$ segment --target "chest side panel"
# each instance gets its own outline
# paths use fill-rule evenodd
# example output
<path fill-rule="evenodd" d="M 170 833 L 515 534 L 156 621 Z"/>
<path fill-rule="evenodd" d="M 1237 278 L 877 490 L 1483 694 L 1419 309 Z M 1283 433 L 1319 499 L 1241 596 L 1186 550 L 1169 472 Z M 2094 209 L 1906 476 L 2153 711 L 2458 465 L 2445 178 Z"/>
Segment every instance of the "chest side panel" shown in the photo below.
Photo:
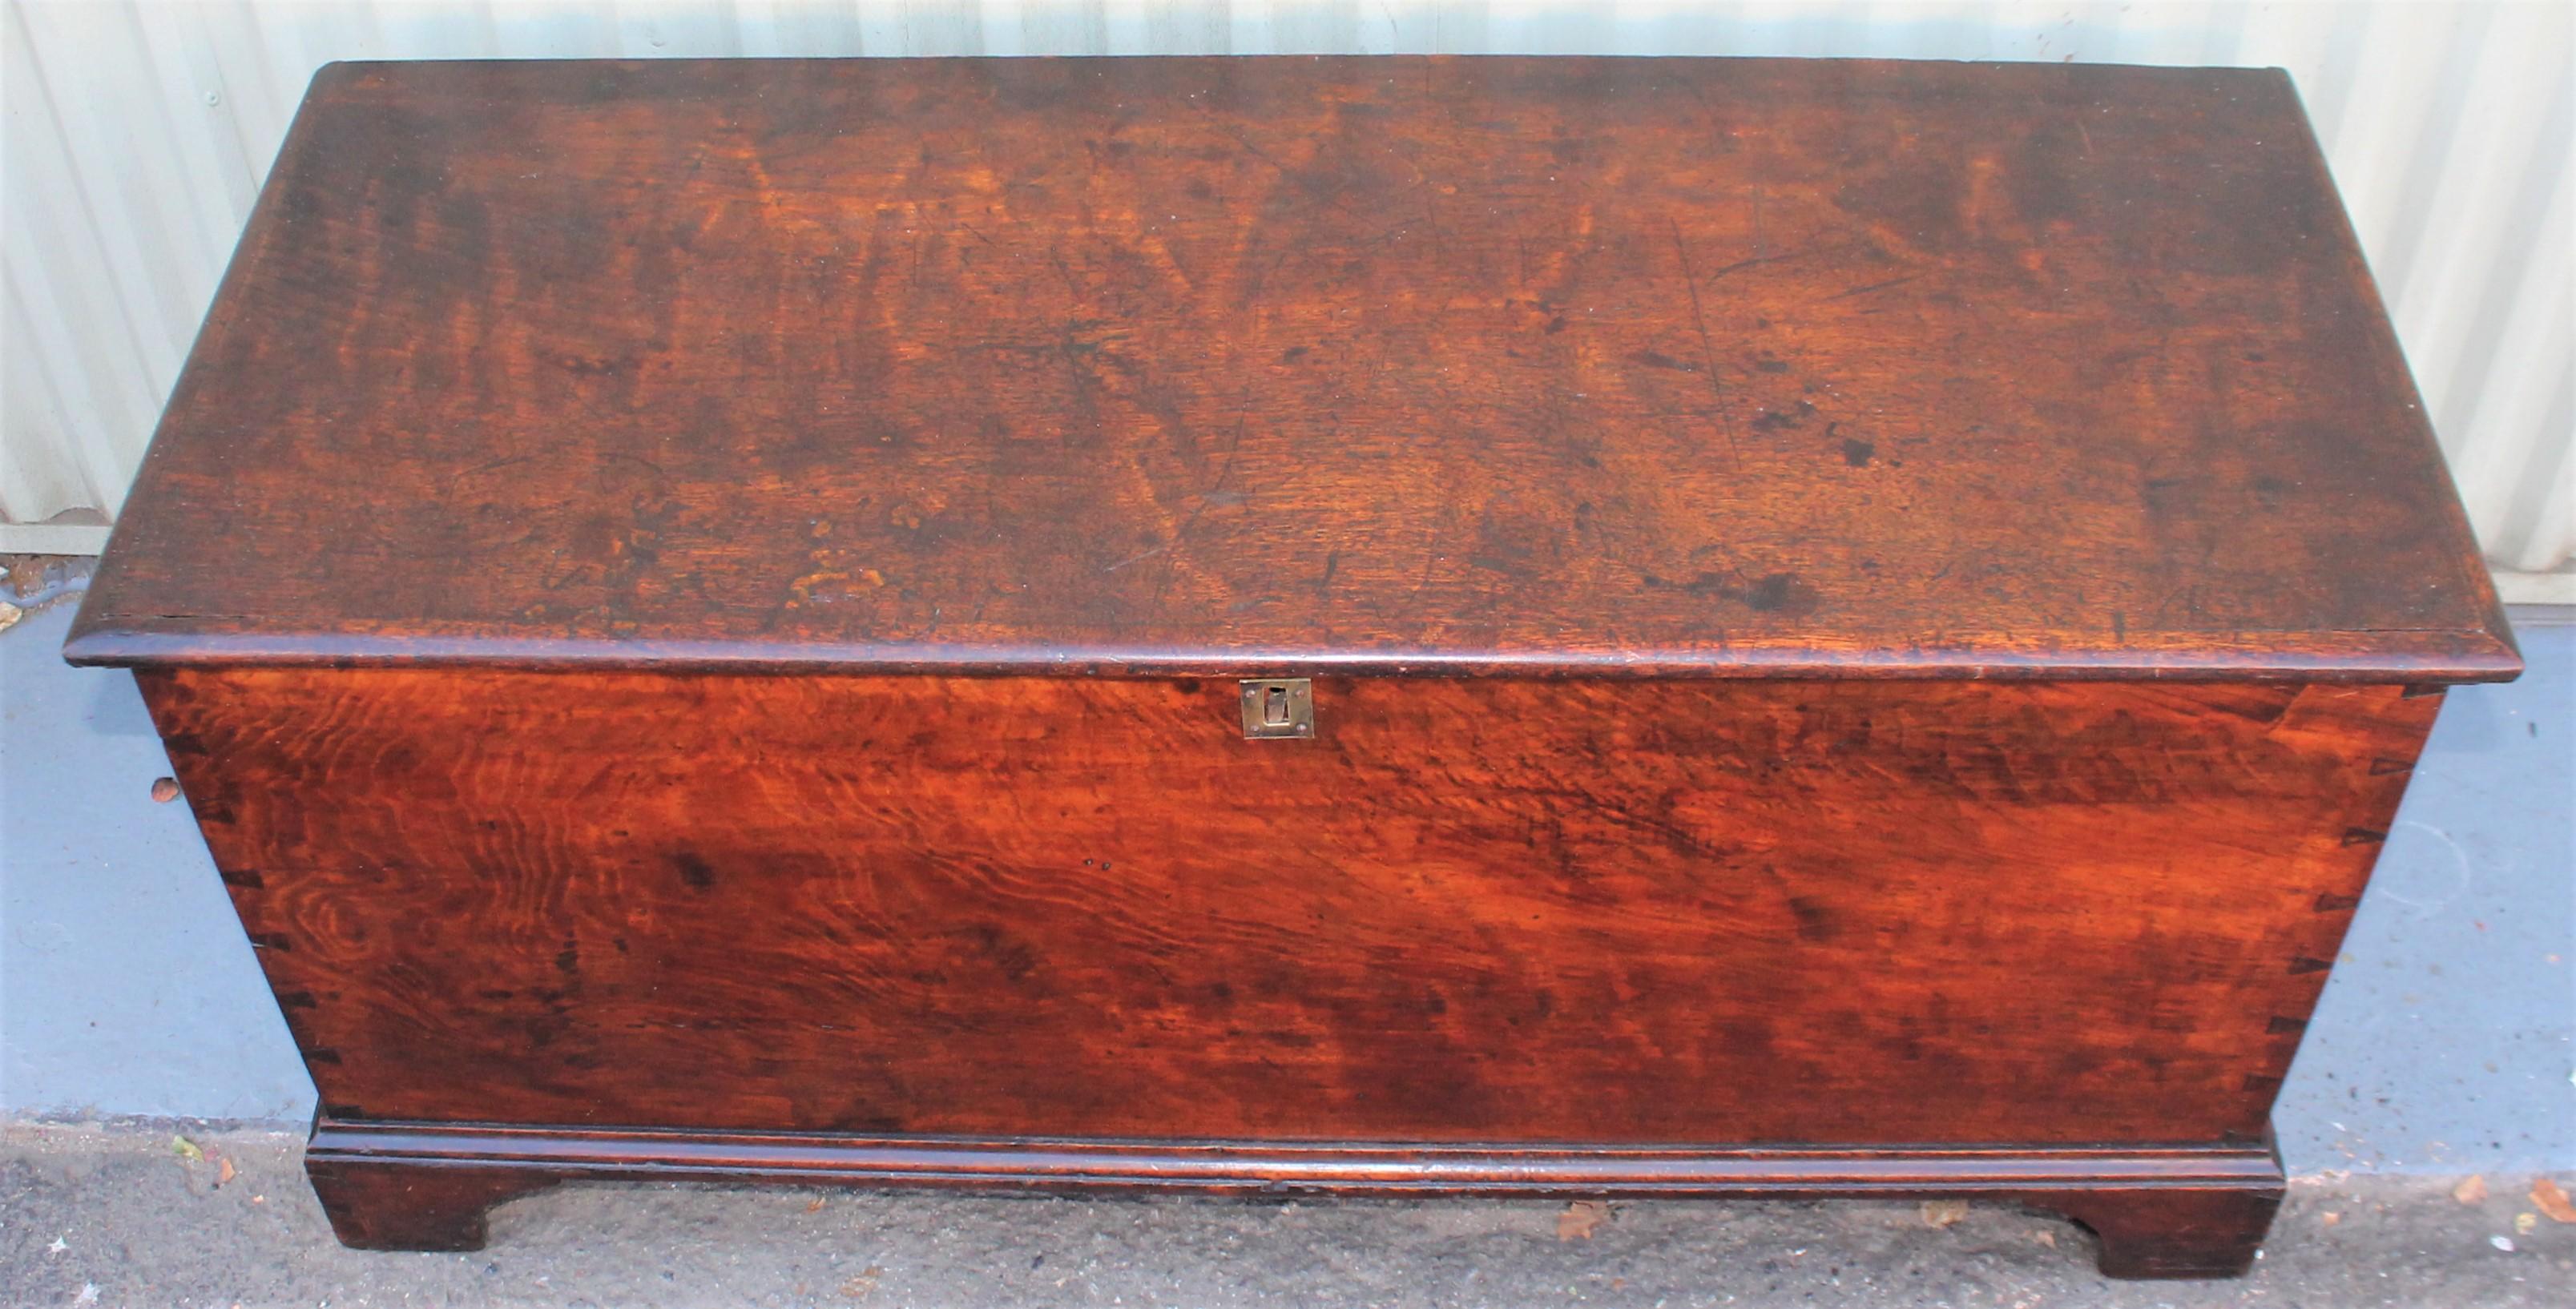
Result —
<path fill-rule="evenodd" d="M 2205 1141 L 2256 1138 L 2439 700 L 2387 686 L 1317 680 L 1314 740 L 1245 741 L 1233 681 L 878 678 L 371 670 L 145 673 L 146 697 L 333 1117 L 1081 1136 L 1712 1143 Z"/>

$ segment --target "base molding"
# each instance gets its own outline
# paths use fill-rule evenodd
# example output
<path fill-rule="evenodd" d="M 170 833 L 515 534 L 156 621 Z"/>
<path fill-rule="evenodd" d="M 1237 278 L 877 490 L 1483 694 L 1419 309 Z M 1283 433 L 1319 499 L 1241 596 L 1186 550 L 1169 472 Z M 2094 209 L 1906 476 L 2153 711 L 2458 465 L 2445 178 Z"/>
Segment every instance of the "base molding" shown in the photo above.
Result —
<path fill-rule="evenodd" d="M 2236 1276 L 2248 1267 L 2285 1189 L 2282 1169 L 2269 1147 L 2092 1148 L 1695 1148 L 1118 1141 L 319 1121 L 307 1148 L 307 1169 L 343 1243 L 374 1249 L 479 1249 L 489 1207 L 566 1180 L 647 1178 L 731 1183 L 1255 1195 L 1690 1198 L 1970 1198 L 2016 1204 L 2073 1218 L 2101 1237 L 2103 1272 L 2122 1277 Z"/>
<path fill-rule="evenodd" d="M 1150 1141 L 467 1125 L 322 1120 L 315 1125 L 308 1158 L 535 1168 L 602 1177 L 649 1174 L 805 1184 L 994 1186 L 1276 1194 L 1482 1194 L 1525 1197 L 1875 1196 L 2089 1187 L 2279 1188 L 2284 1177 L 2269 1147 L 1748 1148 Z"/>

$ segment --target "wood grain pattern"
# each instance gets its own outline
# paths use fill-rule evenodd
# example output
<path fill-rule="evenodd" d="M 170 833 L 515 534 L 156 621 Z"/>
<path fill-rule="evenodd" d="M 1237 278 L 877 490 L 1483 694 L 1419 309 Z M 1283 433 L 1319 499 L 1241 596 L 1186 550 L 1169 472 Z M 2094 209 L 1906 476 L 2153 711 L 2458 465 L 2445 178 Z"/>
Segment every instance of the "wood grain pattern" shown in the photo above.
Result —
<path fill-rule="evenodd" d="M 472 1248 L 490 1205 L 562 1179 L 605 1176 L 1350 1193 L 1976 1195 L 2050 1207 L 2100 1232 L 2106 1272 L 2150 1277 L 2242 1271 L 2281 1194 L 2265 1121 L 2447 683 L 2514 676 L 2521 666 L 2297 101 L 2278 72 L 1798 61 L 1430 59 L 339 64 L 315 79 L 67 646 L 74 661 L 131 664 L 322 1099 L 310 1170 L 342 1239 L 369 1248 Z M 1314 739 L 1245 742 L 1231 676 L 1315 678 Z"/>
<path fill-rule="evenodd" d="M 461 1252 L 482 1249 L 489 1239 L 487 1217 L 493 1206 L 554 1186 L 564 1175 L 561 1171 L 518 1167 L 481 1167 L 444 1160 L 425 1168 L 417 1159 L 392 1162 L 360 1157 L 334 1157 L 327 1148 L 308 1149 L 307 1174 L 339 1241 L 353 1249 Z"/>
<path fill-rule="evenodd" d="M 365 670 L 182 670 L 141 679 L 181 777 L 333 1118 L 1107 1137 L 1729 1144 L 2255 1143 L 2439 698 L 2366 687 L 1319 680 L 1315 740 L 1245 742 L 1230 682 L 744 677 Z"/>
<path fill-rule="evenodd" d="M 1310 1146 L 1271 1143 L 1069 1142 L 1024 1139 L 889 1139 L 805 1134 L 582 1130 L 339 1122 L 319 1121 L 308 1155 L 315 1183 L 343 1242 L 360 1248 L 473 1249 L 483 1244 L 488 1207 L 568 1179 L 649 1179 L 740 1183 L 881 1185 L 1269 1196 L 1345 1195 L 1708 1198 L 1961 1197 L 2062 1213 L 2096 1232 L 2103 1271 L 2118 1277 L 2227 1277 L 2246 1271 L 2284 1191 L 2279 1165 L 2268 1150 L 2066 1149 L 1881 1151 L 1813 1148 L 1749 1151 Z"/>
<path fill-rule="evenodd" d="M 1273 674 L 1285 663 L 1357 673 L 2450 680 L 2510 676 L 2519 664 L 2384 316 L 2287 81 L 2279 72 L 1821 61 L 1403 58 L 336 64 L 316 79 L 177 391 L 70 646 L 84 662 L 405 662 Z"/>

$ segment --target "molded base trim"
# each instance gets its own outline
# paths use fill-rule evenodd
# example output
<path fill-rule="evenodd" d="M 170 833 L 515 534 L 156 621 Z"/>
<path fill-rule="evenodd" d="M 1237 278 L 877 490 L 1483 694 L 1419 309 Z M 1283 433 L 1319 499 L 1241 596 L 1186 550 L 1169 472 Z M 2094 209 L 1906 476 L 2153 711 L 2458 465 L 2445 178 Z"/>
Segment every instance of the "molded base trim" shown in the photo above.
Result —
<path fill-rule="evenodd" d="M 342 1122 L 319 1120 L 307 1152 L 308 1169 L 343 1242 L 360 1248 L 471 1249 L 483 1241 L 483 1214 L 490 1206 L 564 1180 L 645 1177 L 719 1182 L 1277 1195 L 1694 1198 L 1966 1197 L 2014 1202 L 2074 1218 L 2101 1237 L 2103 1272 L 2128 1277 L 2231 1276 L 2248 1267 L 2284 1191 L 2284 1174 L 2269 1147 L 2071 1148 L 1689 1148 L 1110 1141 Z"/>

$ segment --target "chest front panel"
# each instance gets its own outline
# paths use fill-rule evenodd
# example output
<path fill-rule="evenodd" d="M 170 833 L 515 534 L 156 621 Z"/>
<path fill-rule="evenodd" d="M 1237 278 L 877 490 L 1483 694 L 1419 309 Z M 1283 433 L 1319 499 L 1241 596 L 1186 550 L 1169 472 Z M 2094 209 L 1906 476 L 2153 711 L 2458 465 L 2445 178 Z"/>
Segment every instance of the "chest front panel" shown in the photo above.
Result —
<path fill-rule="evenodd" d="M 2439 699 L 2376 686 L 1317 679 L 1312 740 L 1245 740 L 1235 681 L 245 670 L 146 673 L 142 684 L 332 1118 L 1128 1137 L 1685 1143 L 2255 1140 Z"/>

